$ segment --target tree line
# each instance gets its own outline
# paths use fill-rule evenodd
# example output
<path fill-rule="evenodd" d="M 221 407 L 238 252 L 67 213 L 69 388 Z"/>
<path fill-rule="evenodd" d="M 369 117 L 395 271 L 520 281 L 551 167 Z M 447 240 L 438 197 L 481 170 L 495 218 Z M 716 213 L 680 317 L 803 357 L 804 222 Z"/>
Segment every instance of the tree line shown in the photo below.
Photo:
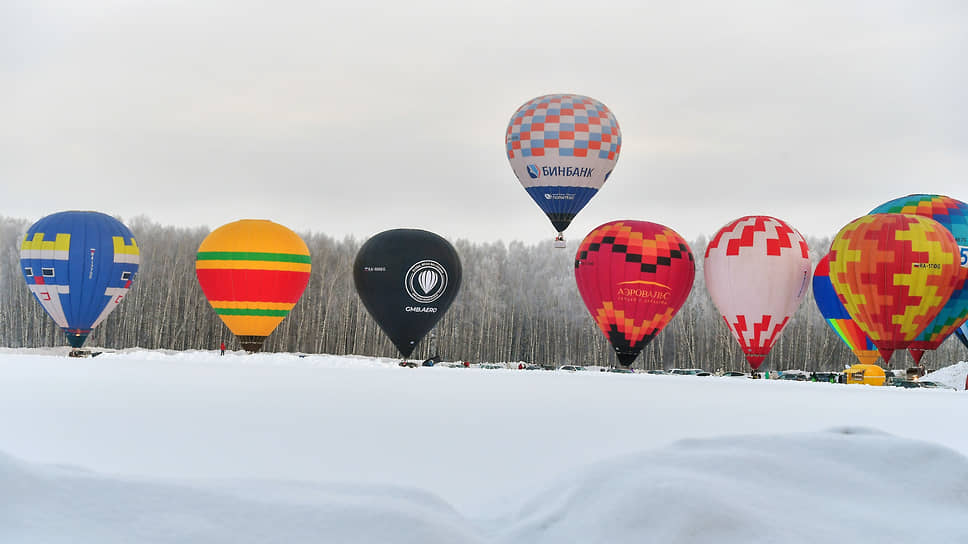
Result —
<path fill-rule="evenodd" d="M 436 349 L 443 359 L 479 362 L 525 362 L 549 365 L 572 364 L 612 366 L 617 363 L 610 346 L 585 307 L 574 282 L 574 258 L 578 241 L 570 241 L 568 249 L 554 249 L 550 243 L 474 243 L 461 239 L 453 243 L 463 263 L 463 284 L 452 306 L 411 357 L 428 358 Z M 196 280 L 194 265 L 197 248 L 210 231 L 205 227 L 177 227 L 161 225 L 141 215 L 126 222 L 142 251 L 140 268 L 129 294 L 111 316 L 91 333 L 87 345 L 116 349 L 133 347 L 176 350 L 215 350 L 223 340 L 231 350 L 239 345 L 208 304 Z M 350 237 L 338 239 L 319 233 L 300 233 L 312 255 L 312 270 L 308 286 L 298 304 L 265 343 L 265 351 L 396 357 L 400 356 L 364 308 L 353 286 L 352 264 L 363 241 Z M 714 306 L 705 288 L 702 255 L 709 239 L 702 236 L 690 242 L 697 268 L 695 284 L 682 309 L 636 360 L 635 368 L 703 368 L 710 371 L 749 369 L 740 348 Z M 61 332 L 26 288 L 19 266 L 19 247 L 30 222 L 0 216 L 0 345 L 15 348 L 67 345 Z M 839 370 L 857 360 L 824 321 L 814 302 L 811 289 L 781 335 L 761 369 Z M 924 355 L 927 368 L 943 367 L 964 358 L 964 349 L 956 339 L 949 339 L 935 352 Z M 814 266 L 830 246 L 830 238 L 806 238 Z M 909 354 L 897 352 L 892 360 L 893 369 L 912 365 Z"/>

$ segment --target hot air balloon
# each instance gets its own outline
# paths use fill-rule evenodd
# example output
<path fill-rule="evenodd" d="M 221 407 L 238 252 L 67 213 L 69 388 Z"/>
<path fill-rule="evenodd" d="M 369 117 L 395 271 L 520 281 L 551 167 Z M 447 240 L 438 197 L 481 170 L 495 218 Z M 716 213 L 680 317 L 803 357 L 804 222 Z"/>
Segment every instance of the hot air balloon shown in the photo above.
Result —
<path fill-rule="evenodd" d="M 968 348 L 968 324 L 963 324 L 956 329 L 955 328 L 954 334 L 965 347 Z"/>
<path fill-rule="evenodd" d="M 140 263 L 139 249 L 130 230 L 119 221 L 103 213 L 90 211 L 68 211 L 52 214 L 38 221 L 29 228 L 21 245 L 21 268 L 28 286 L 47 313 L 65 333 L 69 344 L 76 350 L 82 346 L 93 328 L 105 320 L 128 293 Z"/>
<path fill-rule="evenodd" d="M 620 363 L 625 366 L 630 366 L 644 347 L 664 328 L 679 310 L 691 291 L 695 275 L 695 265 L 692 253 L 684 239 L 670 228 L 652 222 L 624 220 L 606 223 L 594 229 L 581 242 L 575 260 L 575 276 L 579 292 L 592 316 L 613 347 Z"/>
<path fill-rule="evenodd" d="M 378 233 L 366 241 L 358 252 L 353 269 L 355 287 L 366 309 L 404 357 L 409 357 L 418 343 L 444 315 L 459 291 L 462 275 L 462 268 L 457 252 L 451 244 L 437 234 L 419 229 L 395 229 Z"/>
<path fill-rule="evenodd" d="M 814 299 L 821 314 L 827 323 L 856 356 L 861 364 L 875 364 L 879 357 L 876 347 L 870 339 L 853 320 L 834 290 L 829 277 L 829 253 L 819 261 L 815 269 L 812 282 Z"/>
<path fill-rule="evenodd" d="M 299 299 L 308 283 L 311 269 L 311 260 L 308 248 L 298 235 L 286 227 L 270 221 L 245 219 L 226 224 L 212 231 L 200 244 L 196 258 L 196 272 L 201 289 L 218 316 L 238 338 L 243 348 L 250 353 L 260 351 L 265 340 L 289 313 Z"/>
<path fill-rule="evenodd" d="M 730 331 L 739 343 L 749 363 L 754 370 L 760 366 L 805 295 L 810 273 L 808 246 L 800 233 L 783 221 L 769 216 L 744 216 L 721 228 L 708 245 L 705 252 L 704 271 L 707 290 Z"/>
<path fill-rule="evenodd" d="M 511 118 L 506 131 L 506 152 L 513 170 L 528 193 L 546 214 L 558 232 L 555 247 L 565 247 L 563 233 L 576 215 L 602 187 L 614 168 L 621 150 L 621 133 L 615 117 L 605 105 L 589 97 L 572 94 L 552 94 L 534 98 L 518 108 Z"/>
<path fill-rule="evenodd" d="M 875 214 L 858 218 L 844 226 L 832 241 L 829 257 L 831 283 L 853 319 L 875 344 L 885 361 L 889 361 L 894 350 L 906 348 L 931 322 L 943 306 L 961 279 L 958 246 L 950 232 L 934 220 L 917 215 L 899 214 Z"/>
<path fill-rule="evenodd" d="M 952 233 L 958 246 L 963 277 L 937 315 L 919 335 L 907 347 L 917 365 L 919 364 L 925 350 L 935 350 L 948 336 L 968 319 L 968 251 L 968 204 L 946 196 L 927 194 L 913 194 L 889 201 L 874 209 L 869 213 L 894 213 L 913 214 L 934 219 Z"/>

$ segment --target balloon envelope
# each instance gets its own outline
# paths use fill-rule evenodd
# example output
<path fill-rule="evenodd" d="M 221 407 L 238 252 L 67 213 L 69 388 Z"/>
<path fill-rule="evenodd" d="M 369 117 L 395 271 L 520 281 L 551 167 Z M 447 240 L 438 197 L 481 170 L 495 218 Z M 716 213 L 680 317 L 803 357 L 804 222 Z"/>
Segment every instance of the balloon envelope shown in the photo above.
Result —
<path fill-rule="evenodd" d="M 354 282 L 358 293 L 367 310 L 404 357 L 409 357 L 418 343 L 444 315 L 459 291 L 462 277 L 462 268 L 458 254 L 451 244 L 437 234 L 417 229 L 394 229 L 377 234 L 366 241 L 358 252 L 353 269 Z"/>
<path fill-rule="evenodd" d="M 21 270 L 29 288 L 46 312 L 65 333 L 69 344 L 75 348 L 80 348 L 93 328 L 102 322 L 118 305 L 128 292 L 140 264 L 140 252 L 131 231 L 119 221 L 103 213 L 90 211 L 68 211 L 52 214 L 38 221 L 29 228 L 21 244 L 20 257 Z"/>
<path fill-rule="evenodd" d="M 668 324 L 688 297 L 694 281 L 695 265 L 691 250 L 680 235 L 667 227 L 652 222 L 625 220 L 611 222 L 601 225 L 588 234 L 579 246 L 575 261 L 575 276 L 579 292 L 599 327 L 612 344 L 620 363 L 627 366 L 631 365 L 643 348 Z"/>
<path fill-rule="evenodd" d="M 615 117 L 605 105 L 594 99 L 576 94 L 551 94 L 537 97 L 525 103 L 513 114 L 506 130 L 506 152 L 512 168 L 522 185 L 560 233 L 566 229 L 576 215 L 601 188 L 614 168 L 621 150 L 621 133 Z"/>
<path fill-rule="evenodd" d="M 887 363 L 894 349 L 904 349 L 927 327 L 947 301 L 961 277 L 958 246 L 950 232 L 934 220 L 917 215 L 899 214 L 876 214 L 861 217 L 847 224 L 834 238 L 829 255 L 830 277 L 834 289 L 854 320 L 875 344 Z"/>
<path fill-rule="evenodd" d="M 920 361 L 923 351 L 936 349 L 956 329 L 968 319 L 968 260 L 968 204 L 946 196 L 929 194 L 914 194 L 889 201 L 872 210 L 870 214 L 887 213 L 913 214 L 933 219 L 946 228 L 953 236 L 959 247 L 960 263 L 962 267 L 962 278 L 935 317 L 928 325 L 910 344 L 908 348 L 916 362 Z"/>
<path fill-rule="evenodd" d="M 244 349 L 249 352 L 259 352 L 265 340 L 290 312 L 302 294 L 309 280 L 311 260 L 308 248 L 299 236 L 286 227 L 267 220 L 252 220 L 246 219 L 224 225 L 211 232 L 200 244 L 196 258 L 196 272 L 200 286 L 212 307 L 225 324 L 239 339 Z"/>
<path fill-rule="evenodd" d="M 815 302 L 821 314 L 827 323 L 856 356 L 861 364 L 875 364 L 880 355 L 871 340 L 853 320 L 836 293 L 830 280 L 829 273 L 829 253 L 819 261 L 814 272 L 812 285 Z"/>
<path fill-rule="evenodd" d="M 955 335 L 962 344 L 968 349 L 968 324 L 963 324 L 954 331 Z"/>
<path fill-rule="evenodd" d="M 810 272 L 810 265 L 807 245 L 801 234 L 783 221 L 769 216 L 745 216 L 730 223 L 719 230 L 706 248 L 704 264 L 704 273 L 708 292 L 735 339 L 739 342 L 751 367 L 756 370 L 765 358 L 805 295 Z"/>

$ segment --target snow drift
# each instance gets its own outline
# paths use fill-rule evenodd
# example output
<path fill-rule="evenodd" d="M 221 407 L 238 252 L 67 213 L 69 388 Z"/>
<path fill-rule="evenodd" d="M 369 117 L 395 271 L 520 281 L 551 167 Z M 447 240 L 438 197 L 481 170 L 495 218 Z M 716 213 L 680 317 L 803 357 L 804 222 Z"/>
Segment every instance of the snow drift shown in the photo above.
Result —
<path fill-rule="evenodd" d="M 400 369 L 394 360 L 295 354 L 225 355 L 209 352 L 109 352 L 93 359 L 73 359 L 30 351 L 0 350 L 0 499 L 0 542 L 180 542 L 485 542 L 495 544 L 570 542 L 968 542 L 961 525 L 968 516 L 968 438 L 962 430 L 968 411 L 966 392 L 712 377 L 444 368 Z M 944 373 L 963 381 L 962 364 Z"/>

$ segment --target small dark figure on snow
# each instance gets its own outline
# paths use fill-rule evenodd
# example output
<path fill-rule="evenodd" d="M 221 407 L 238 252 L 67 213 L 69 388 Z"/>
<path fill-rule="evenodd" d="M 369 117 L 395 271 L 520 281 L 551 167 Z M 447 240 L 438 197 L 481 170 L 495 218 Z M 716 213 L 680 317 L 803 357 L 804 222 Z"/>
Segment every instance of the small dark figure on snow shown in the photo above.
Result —
<path fill-rule="evenodd" d="M 224 342 L 221 342 L 220 347 L 220 355 L 224 356 L 226 347 Z"/>

